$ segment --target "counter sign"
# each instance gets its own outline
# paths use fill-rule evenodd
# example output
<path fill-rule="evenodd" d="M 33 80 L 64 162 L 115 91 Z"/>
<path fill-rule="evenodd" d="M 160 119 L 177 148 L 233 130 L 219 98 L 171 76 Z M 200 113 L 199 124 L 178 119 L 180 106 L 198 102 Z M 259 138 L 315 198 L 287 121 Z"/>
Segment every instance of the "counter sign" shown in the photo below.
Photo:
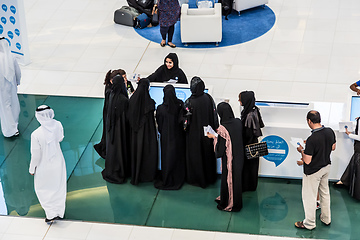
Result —
<path fill-rule="evenodd" d="M 273 162 L 274 162 L 277 168 L 286 158 L 288 156 L 289 148 L 287 143 L 284 139 L 279 136 L 274 135 L 270 135 L 264 138 L 263 138 L 262 142 L 266 142 L 268 147 L 268 150 L 269 154 L 263 157 L 268 161 Z"/>

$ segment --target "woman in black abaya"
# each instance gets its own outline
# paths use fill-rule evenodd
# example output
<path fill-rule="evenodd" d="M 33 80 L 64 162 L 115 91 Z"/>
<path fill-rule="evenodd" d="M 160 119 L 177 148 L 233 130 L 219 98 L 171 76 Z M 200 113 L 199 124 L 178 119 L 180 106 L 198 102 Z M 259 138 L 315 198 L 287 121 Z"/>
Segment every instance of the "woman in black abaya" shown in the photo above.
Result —
<path fill-rule="evenodd" d="M 217 137 L 210 133 L 208 133 L 208 137 L 214 139 L 214 142 L 216 157 L 222 157 L 222 167 L 221 184 L 220 195 L 216 200 L 218 204 L 217 208 L 220 210 L 229 211 L 240 211 L 242 207 L 242 171 L 244 160 L 244 152 L 242 136 L 242 123 L 240 119 L 234 117 L 231 107 L 228 103 L 223 102 L 218 104 L 217 108 L 220 119 L 220 124 L 221 124 L 217 130 L 218 135 Z"/>
<path fill-rule="evenodd" d="M 185 133 L 179 116 L 184 104 L 176 96 L 175 88 L 171 85 L 166 85 L 163 90 L 164 93 L 163 104 L 159 105 L 156 111 L 156 118 L 158 125 L 158 130 L 160 134 L 161 150 L 161 175 L 159 180 L 155 182 L 155 187 L 159 189 L 170 190 L 176 190 L 180 189 L 184 182 L 185 178 Z"/>
<path fill-rule="evenodd" d="M 258 143 L 258 137 L 262 136 L 262 132 L 261 130 L 264 126 L 260 112 L 258 107 L 255 106 L 255 97 L 253 91 L 244 91 L 239 94 L 239 100 L 240 104 L 244 107 L 241 113 L 241 119 L 243 126 L 243 142 L 244 146 L 249 144 Z M 250 159 L 244 158 L 243 177 L 243 192 L 248 191 L 255 191 L 257 187 L 258 181 L 259 158 Z"/>
<path fill-rule="evenodd" d="M 112 88 L 109 94 L 106 121 L 106 153 L 105 168 L 102 172 L 102 175 L 105 180 L 111 183 L 124 183 L 129 174 L 130 169 L 129 162 L 128 146 L 129 138 L 129 128 L 126 115 L 129 103 L 127 92 L 123 77 L 117 74 L 112 80 Z"/>
<path fill-rule="evenodd" d="M 154 116 L 155 106 L 155 102 L 149 95 L 149 83 L 148 79 L 144 78 L 139 80 L 137 88 L 129 101 L 128 117 L 131 131 L 130 137 L 131 147 L 131 183 L 135 185 L 141 182 L 150 182 L 154 180 L 157 168 L 158 158 L 158 152 L 157 133 Z"/>
<path fill-rule="evenodd" d="M 155 72 L 151 74 L 148 78 L 150 82 L 166 82 L 172 79 L 173 80 L 177 80 L 177 83 L 182 83 L 187 84 L 188 82 L 186 77 L 184 73 L 179 67 L 179 61 L 177 56 L 176 53 L 169 53 L 165 58 L 164 60 L 164 64 L 159 67 Z"/>
<path fill-rule="evenodd" d="M 106 75 L 105 77 L 104 84 L 105 85 L 104 96 L 103 117 L 103 131 L 101 141 L 97 144 L 94 145 L 94 148 L 99 155 L 100 156 L 105 159 L 106 157 L 106 122 L 107 110 L 109 94 L 110 94 L 112 87 L 112 82 L 113 78 L 117 75 L 123 75 L 124 70 L 120 69 L 116 69 L 118 70 L 109 70 Z"/>
<path fill-rule="evenodd" d="M 359 127 L 359 123 L 360 117 L 356 118 L 356 125 L 355 132 L 354 134 L 350 133 L 346 128 L 346 133 L 350 138 L 354 140 L 354 153 L 350 160 L 350 161 L 346 169 L 338 182 L 334 183 L 334 186 L 337 187 L 341 186 L 344 187 L 349 188 L 349 194 L 354 198 L 358 200 L 360 200 L 360 142 Z"/>
<path fill-rule="evenodd" d="M 189 124 L 186 131 L 186 181 L 190 184 L 204 188 L 216 181 L 217 174 L 216 169 L 216 159 L 213 147 L 213 140 L 204 135 L 204 127 L 209 125 L 214 129 L 218 129 L 218 121 L 215 103 L 210 95 L 204 92 L 205 88 L 204 82 L 198 77 L 193 77 L 191 81 L 190 88 L 192 95 L 185 101 L 185 107 L 190 110 L 191 115 L 188 120 Z"/>

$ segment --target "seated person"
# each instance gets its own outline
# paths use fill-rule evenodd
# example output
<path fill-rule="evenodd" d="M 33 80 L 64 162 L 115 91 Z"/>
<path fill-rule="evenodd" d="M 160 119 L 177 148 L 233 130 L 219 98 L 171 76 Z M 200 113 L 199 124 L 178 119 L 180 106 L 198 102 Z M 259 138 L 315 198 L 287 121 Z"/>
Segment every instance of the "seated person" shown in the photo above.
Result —
<path fill-rule="evenodd" d="M 165 57 L 164 62 L 164 64 L 159 67 L 155 72 L 151 74 L 148 78 L 150 82 L 167 82 L 170 80 L 174 80 L 178 82 L 176 83 L 182 83 L 187 84 L 188 82 L 186 76 L 183 71 L 179 68 L 179 62 L 176 53 L 170 53 Z"/>

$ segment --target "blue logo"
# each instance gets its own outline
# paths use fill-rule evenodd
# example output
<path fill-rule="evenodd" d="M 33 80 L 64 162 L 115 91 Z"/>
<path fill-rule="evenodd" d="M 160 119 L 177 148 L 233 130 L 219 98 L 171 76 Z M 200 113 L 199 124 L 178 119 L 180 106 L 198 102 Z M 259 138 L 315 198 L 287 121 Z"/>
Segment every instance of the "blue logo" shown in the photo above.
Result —
<path fill-rule="evenodd" d="M 6 24 L 7 21 L 5 17 L 1 17 L 1 22 L 4 24 Z"/>
<path fill-rule="evenodd" d="M 9 39 L 5 38 L 5 40 L 7 40 L 9 44 L 10 47 L 11 45 L 11 41 L 10 43 Z"/>
<path fill-rule="evenodd" d="M 12 32 L 10 31 L 9 30 L 7 34 L 11 40 L 12 39 L 13 39 L 14 36 Z"/>
<path fill-rule="evenodd" d="M 16 43 L 16 46 L 19 51 L 21 48 L 21 44 L 20 43 Z"/>
<path fill-rule="evenodd" d="M 15 19 L 12 15 L 9 19 L 12 24 L 15 24 Z"/>
<path fill-rule="evenodd" d="M 176 90 L 176 94 L 177 98 L 178 98 L 183 101 L 187 100 L 186 99 L 186 95 L 185 92 L 180 90 Z"/>
<path fill-rule="evenodd" d="M 15 29 L 14 31 L 17 36 L 21 35 L 20 34 L 20 30 L 19 29 Z"/>
<path fill-rule="evenodd" d="M 2 6 L 2 9 L 6 12 L 7 11 L 7 7 L 4 3 Z"/>
<path fill-rule="evenodd" d="M 263 157 L 267 160 L 275 163 L 276 167 L 280 165 L 286 158 L 288 154 L 289 150 L 289 148 L 287 142 L 282 138 L 278 136 L 274 135 L 270 135 L 270 136 L 265 137 L 262 141 L 267 143 L 269 154 Z"/>
<path fill-rule="evenodd" d="M 10 10 L 14 15 L 16 12 L 16 8 L 14 6 L 10 6 Z"/>
<path fill-rule="evenodd" d="M 1 24 L 0 26 L 0 34 L 4 33 L 3 32 L 3 28 Z"/>

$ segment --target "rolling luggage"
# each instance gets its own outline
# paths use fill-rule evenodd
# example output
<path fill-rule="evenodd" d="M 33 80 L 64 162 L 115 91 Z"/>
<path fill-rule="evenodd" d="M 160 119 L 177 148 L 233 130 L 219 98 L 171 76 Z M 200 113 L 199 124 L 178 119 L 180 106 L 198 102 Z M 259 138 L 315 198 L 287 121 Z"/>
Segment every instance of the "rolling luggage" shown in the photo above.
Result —
<path fill-rule="evenodd" d="M 118 24 L 134 27 L 136 22 L 135 23 L 135 18 L 141 14 L 134 8 L 129 6 L 122 6 L 122 7 L 114 12 L 114 22 Z"/>

